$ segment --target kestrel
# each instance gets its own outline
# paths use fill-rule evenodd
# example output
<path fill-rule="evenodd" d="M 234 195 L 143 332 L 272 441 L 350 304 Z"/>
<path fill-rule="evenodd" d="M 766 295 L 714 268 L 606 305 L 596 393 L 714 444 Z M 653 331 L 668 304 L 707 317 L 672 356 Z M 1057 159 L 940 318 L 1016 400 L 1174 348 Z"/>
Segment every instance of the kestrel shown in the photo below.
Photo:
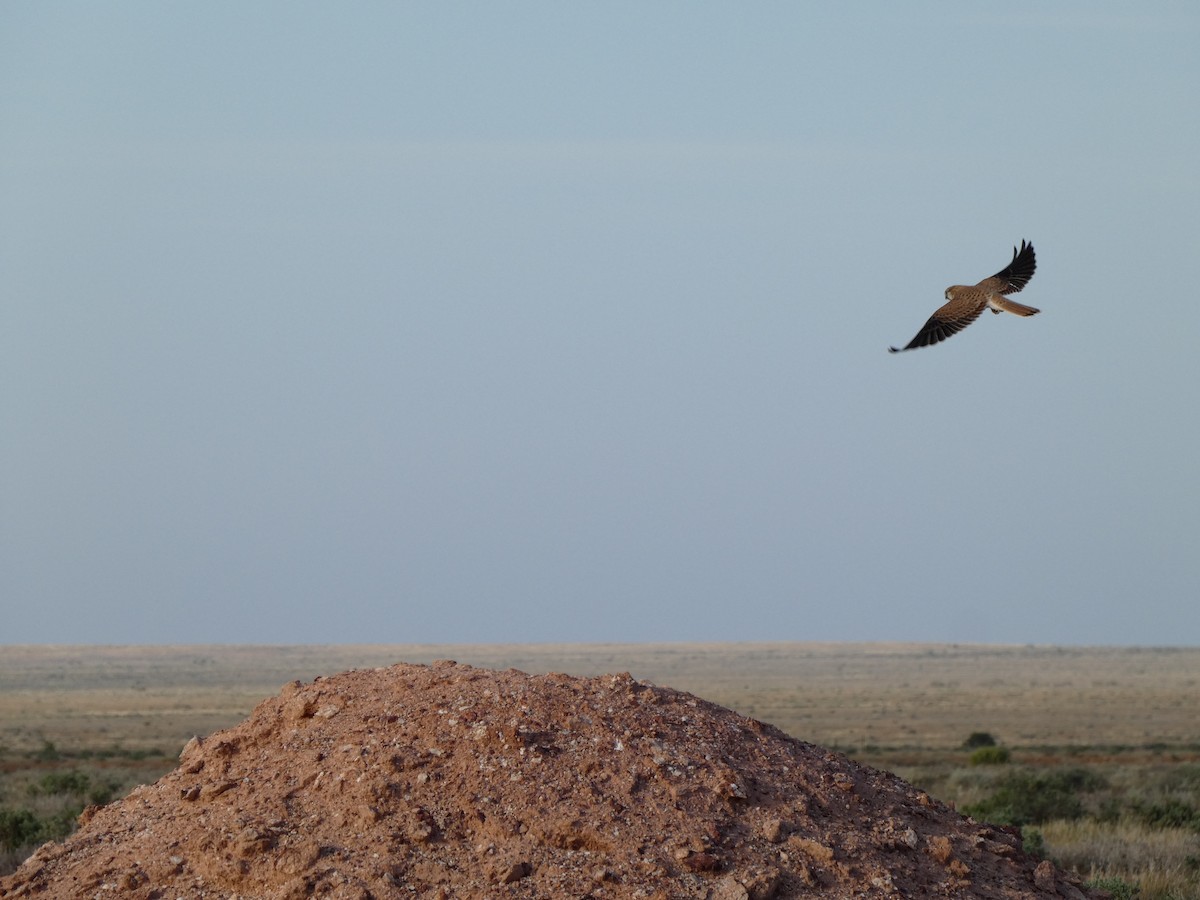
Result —
<path fill-rule="evenodd" d="M 1004 295 L 1021 291 L 1033 276 L 1036 268 L 1036 260 L 1033 245 L 1022 240 L 1020 249 L 1014 248 L 1012 261 L 1003 270 L 973 286 L 954 285 L 946 289 L 945 295 L 947 302 L 932 315 L 912 340 L 903 348 L 890 347 L 889 351 L 893 353 L 935 344 L 962 330 L 976 319 L 986 307 L 996 314 L 1003 311 L 1026 317 L 1037 314 L 1040 310 L 1009 299 Z"/>

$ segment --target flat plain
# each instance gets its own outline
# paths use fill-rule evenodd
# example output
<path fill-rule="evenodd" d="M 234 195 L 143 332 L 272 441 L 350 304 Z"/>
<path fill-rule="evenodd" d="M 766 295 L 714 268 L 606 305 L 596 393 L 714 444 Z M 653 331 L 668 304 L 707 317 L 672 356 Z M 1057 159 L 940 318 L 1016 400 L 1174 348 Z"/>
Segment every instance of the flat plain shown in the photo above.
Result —
<path fill-rule="evenodd" d="M 1138 648 L 865 643 L 775 643 L 487 645 L 356 645 L 0 646 L 0 745 L 19 753 L 52 743 L 60 749 L 107 746 L 172 753 L 191 737 L 235 724 L 287 682 L 356 669 L 448 658 L 480 667 L 589 675 L 618 672 L 690 692 L 776 726 L 799 739 L 837 748 L 952 750 L 973 732 L 987 732 L 1009 747 L 1164 747 L 1193 752 L 1200 750 L 1200 648 Z"/>

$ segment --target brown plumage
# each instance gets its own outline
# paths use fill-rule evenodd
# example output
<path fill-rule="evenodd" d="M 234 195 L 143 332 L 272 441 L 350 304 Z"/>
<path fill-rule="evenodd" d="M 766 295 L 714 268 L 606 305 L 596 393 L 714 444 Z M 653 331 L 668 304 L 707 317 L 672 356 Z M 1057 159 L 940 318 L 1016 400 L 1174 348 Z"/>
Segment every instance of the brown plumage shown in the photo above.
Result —
<path fill-rule="evenodd" d="M 1014 248 L 1012 261 L 1003 270 L 973 286 L 954 285 L 945 290 L 947 302 L 932 315 L 912 340 L 903 348 L 890 347 L 889 351 L 893 353 L 935 344 L 960 331 L 976 319 L 986 307 L 996 314 L 1003 311 L 1026 317 L 1037 314 L 1040 310 L 1009 299 L 1004 295 L 1021 291 L 1033 276 L 1036 268 L 1036 260 L 1033 245 L 1022 240 L 1020 249 Z"/>

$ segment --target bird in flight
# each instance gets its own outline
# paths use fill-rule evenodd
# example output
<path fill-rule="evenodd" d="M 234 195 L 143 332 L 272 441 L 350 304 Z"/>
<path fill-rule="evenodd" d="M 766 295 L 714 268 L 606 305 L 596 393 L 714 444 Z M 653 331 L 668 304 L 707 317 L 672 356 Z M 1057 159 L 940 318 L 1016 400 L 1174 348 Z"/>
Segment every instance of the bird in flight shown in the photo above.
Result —
<path fill-rule="evenodd" d="M 1033 245 L 1022 240 L 1020 249 L 1014 248 L 1012 261 L 1003 270 L 973 286 L 954 285 L 945 290 L 946 303 L 934 312 L 912 340 L 904 348 L 889 347 L 889 351 L 893 353 L 936 344 L 959 332 L 974 321 L 986 307 L 996 314 L 1003 311 L 1026 317 L 1037 314 L 1040 310 L 1009 299 L 1005 295 L 1021 291 L 1033 276 L 1036 268 L 1036 260 Z"/>

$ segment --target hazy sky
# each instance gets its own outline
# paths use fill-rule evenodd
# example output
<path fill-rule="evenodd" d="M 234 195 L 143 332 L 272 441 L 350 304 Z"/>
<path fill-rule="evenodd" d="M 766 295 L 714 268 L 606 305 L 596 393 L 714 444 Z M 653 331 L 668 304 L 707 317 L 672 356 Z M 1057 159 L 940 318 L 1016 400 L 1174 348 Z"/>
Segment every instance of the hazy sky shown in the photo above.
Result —
<path fill-rule="evenodd" d="M 733 3 L 38 3 L 0 6 L 0 642 L 471 642 L 816 639 L 1200 644 L 1200 176 L 1200 6 L 1178 3 L 859 4 Z M 941 346 L 893 356 L 943 300 L 943 289 L 996 273 L 1023 237 L 1037 246 L 1038 273 L 1018 299 L 1044 310 L 1032 319 L 989 315 Z"/>

